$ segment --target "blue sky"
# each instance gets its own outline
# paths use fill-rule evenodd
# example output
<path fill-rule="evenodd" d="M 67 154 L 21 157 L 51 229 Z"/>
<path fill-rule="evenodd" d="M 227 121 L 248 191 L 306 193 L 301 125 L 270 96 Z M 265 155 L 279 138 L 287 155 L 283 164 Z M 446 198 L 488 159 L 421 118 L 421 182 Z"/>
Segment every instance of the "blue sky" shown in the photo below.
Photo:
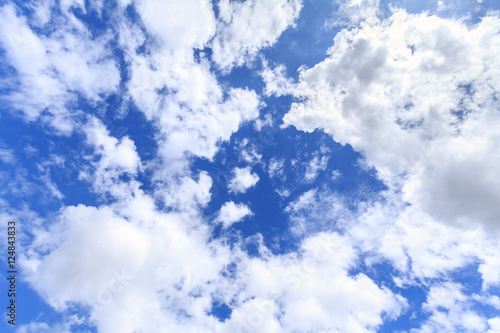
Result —
<path fill-rule="evenodd" d="M 17 309 L 16 326 L 9 325 L 3 310 L 2 332 L 483 332 L 500 332 L 500 145 L 500 59 L 500 6 L 494 1 L 270 0 L 264 1 L 44 0 L 36 1 L 0 1 L 0 209 L 2 251 L 7 254 L 7 221 L 16 220 Z M 5 254 L 1 274 L 2 306 L 9 304 Z"/>

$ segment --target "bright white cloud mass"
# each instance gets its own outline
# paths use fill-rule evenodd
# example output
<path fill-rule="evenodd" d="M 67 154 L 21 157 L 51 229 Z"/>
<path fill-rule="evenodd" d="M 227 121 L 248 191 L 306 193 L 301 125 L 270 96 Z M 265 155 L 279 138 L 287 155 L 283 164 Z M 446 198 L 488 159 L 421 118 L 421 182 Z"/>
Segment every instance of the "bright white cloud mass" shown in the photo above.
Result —
<path fill-rule="evenodd" d="M 500 5 L 493 1 L 394 1 L 209 0 L 29 1 L 0 1 L 0 151 L 2 270 L 2 332 L 237 332 L 500 332 L 500 15 Z M 16 326 L 8 322 L 7 273 L 8 221 L 16 221 Z"/>
<path fill-rule="evenodd" d="M 252 214 L 251 210 L 247 205 L 243 204 L 236 204 L 232 201 L 225 203 L 221 208 L 217 220 L 222 223 L 224 228 L 228 227 L 232 224 L 241 221 L 245 217 Z"/>

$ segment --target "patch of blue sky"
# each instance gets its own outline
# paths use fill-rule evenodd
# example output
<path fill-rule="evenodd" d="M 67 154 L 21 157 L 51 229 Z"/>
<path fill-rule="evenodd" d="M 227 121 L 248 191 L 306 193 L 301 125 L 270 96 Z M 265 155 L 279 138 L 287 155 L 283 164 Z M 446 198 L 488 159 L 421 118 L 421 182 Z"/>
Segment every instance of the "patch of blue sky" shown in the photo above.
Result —
<path fill-rule="evenodd" d="M 231 200 L 248 204 L 254 215 L 246 218 L 243 222 L 234 224 L 231 229 L 240 231 L 243 237 L 250 237 L 257 233 L 263 234 L 264 244 L 277 253 L 286 253 L 297 249 L 301 239 L 289 232 L 290 226 L 289 216 L 284 211 L 287 205 L 308 191 L 319 188 L 329 192 L 337 193 L 346 199 L 346 206 L 354 211 L 360 201 L 372 200 L 387 188 L 376 176 L 374 171 L 360 166 L 358 162 L 361 156 L 348 145 L 344 146 L 337 143 L 329 136 L 319 131 L 308 133 L 301 132 L 292 127 L 280 129 L 278 125 L 266 126 L 258 132 L 252 124 L 242 126 L 232 137 L 230 141 L 221 145 L 221 149 L 212 162 L 204 159 L 195 159 L 191 169 L 195 172 L 206 170 L 214 181 L 212 192 L 211 203 L 205 210 L 205 215 L 215 217 L 223 203 Z M 231 179 L 233 168 L 250 166 L 260 179 L 254 187 L 241 194 L 229 193 L 227 185 Z M 328 162 L 311 181 L 307 181 L 306 174 L 310 162 L 316 155 L 328 157 Z M 269 163 L 270 159 L 283 160 L 283 178 L 269 176 Z M 243 150 L 253 150 L 262 157 L 252 165 L 242 159 L 241 154 Z M 280 190 L 290 192 L 284 198 L 275 190 Z M 310 230 L 320 231 L 315 225 L 315 221 L 311 221 Z M 244 140 L 249 141 L 244 148 L 238 145 Z M 330 228 L 321 231 L 331 231 L 335 222 L 331 220 Z M 217 228 L 215 233 L 221 232 Z"/>
<path fill-rule="evenodd" d="M 212 305 L 212 310 L 209 314 L 213 315 L 221 321 L 223 322 L 227 319 L 230 318 L 232 311 L 230 307 L 227 304 L 218 302 L 213 302 Z"/>
<path fill-rule="evenodd" d="M 17 280 L 16 283 L 17 294 L 16 299 L 16 303 L 17 313 L 22 315 L 17 316 L 16 326 L 8 325 L 4 325 L 2 332 L 15 332 L 16 329 L 24 325 L 28 325 L 33 321 L 37 321 L 45 323 L 49 325 L 56 325 L 62 322 L 67 314 L 56 310 L 45 302 L 43 298 L 34 291 L 31 286 L 21 280 Z M 0 287 L 4 290 L 8 289 L 7 283 L 5 283 L 6 279 L 1 279 Z M 86 311 L 78 311 L 77 312 L 83 313 Z"/>
<path fill-rule="evenodd" d="M 298 70 L 301 66 L 312 67 L 317 63 L 322 61 L 325 57 L 327 50 L 332 46 L 334 38 L 339 29 L 328 25 L 327 23 L 338 6 L 332 1 L 319 0 L 321 1 L 306 0 L 302 9 L 299 17 L 296 21 L 295 26 L 285 30 L 273 47 L 266 48 L 262 50 L 262 55 L 272 64 L 277 65 L 281 64 L 285 65 L 287 76 L 296 79 L 298 78 Z"/>
<path fill-rule="evenodd" d="M 42 216 L 59 208 L 60 204 L 45 188 L 45 184 L 40 177 L 45 173 L 38 168 L 42 167 L 49 177 L 55 179 L 59 178 L 63 182 L 65 176 L 69 176 L 68 170 L 59 166 L 51 166 L 50 156 L 58 145 L 57 141 L 61 142 L 60 137 L 54 136 L 52 138 L 48 137 L 46 132 L 35 123 L 26 123 L 8 113 L 3 113 L 0 126 L 0 141 L 4 144 L 8 143 L 13 156 L 13 163 L 6 163 L 2 179 L 3 187 L 3 191 L 8 191 L 10 194 L 5 196 L 12 208 L 21 210 L 24 205 L 28 205 Z M 74 199 L 78 200 L 81 199 L 76 192 Z M 45 162 L 49 164 L 45 166 L 40 166 Z M 66 140 L 62 147 L 66 147 L 67 141 Z"/>

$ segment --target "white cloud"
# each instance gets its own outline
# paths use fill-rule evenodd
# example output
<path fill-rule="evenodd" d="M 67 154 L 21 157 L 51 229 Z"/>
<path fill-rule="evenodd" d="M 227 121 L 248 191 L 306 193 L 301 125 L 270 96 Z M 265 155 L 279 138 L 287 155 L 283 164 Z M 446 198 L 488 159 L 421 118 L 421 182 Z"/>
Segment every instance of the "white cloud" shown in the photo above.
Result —
<path fill-rule="evenodd" d="M 314 181 L 321 171 L 323 171 L 326 169 L 329 158 L 328 156 L 323 156 L 320 158 L 319 156 L 315 156 L 307 165 L 306 170 L 304 177 L 304 178 L 306 182 L 310 182 Z"/>
<path fill-rule="evenodd" d="M 192 211 L 197 212 L 197 207 L 205 207 L 211 199 L 210 191 L 213 181 L 206 171 L 202 171 L 197 175 L 198 181 L 189 176 L 184 176 L 178 179 L 163 183 L 162 182 L 158 183 L 158 188 L 156 194 L 162 199 L 166 206 L 177 211 L 187 212 Z"/>
<path fill-rule="evenodd" d="M 273 124 L 272 115 L 269 113 L 268 113 L 264 115 L 264 119 L 259 118 L 255 119 L 254 124 L 254 126 L 257 131 L 261 131 L 265 126 L 267 126 L 271 127 Z M 264 140 L 266 139 L 264 138 L 260 137 Z M 264 134 L 260 134 L 258 135 L 262 135 Z"/>
<path fill-rule="evenodd" d="M 0 160 L 5 163 L 11 164 L 15 162 L 15 158 L 13 153 L 12 150 L 3 148 L 0 148 Z"/>
<path fill-rule="evenodd" d="M 52 306 L 61 310 L 67 306 L 69 301 L 73 301 L 89 303 L 91 298 L 101 289 L 106 288 L 105 284 L 113 278 L 112 273 L 124 270 L 129 274 L 135 274 L 147 258 L 150 245 L 144 232 L 117 216 L 108 208 L 97 209 L 90 207 L 80 206 L 67 208 L 61 217 L 61 223 L 55 224 L 45 238 L 36 240 L 53 251 L 41 259 L 33 259 L 33 271 L 29 272 L 31 277 L 38 276 L 30 282 L 45 294 Z M 63 258 L 72 258 L 70 263 Z"/>
<path fill-rule="evenodd" d="M 222 241 L 210 240 L 211 232 L 196 215 L 179 212 L 166 213 L 156 210 L 153 199 L 138 190 L 115 204 L 98 208 L 82 206 L 64 208 L 59 217 L 47 230 L 41 227 L 33 230 L 35 240 L 24 253 L 21 263 L 27 279 L 50 304 L 61 310 L 66 309 L 76 302 L 88 306 L 90 311 L 89 320 L 103 332 L 144 330 L 151 331 L 160 325 L 168 330 L 234 332 L 241 328 L 253 332 L 329 330 L 371 332 L 385 321 L 396 317 L 406 308 L 406 301 L 401 297 L 378 285 L 364 274 L 351 275 L 349 271 L 359 263 L 358 254 L 349 238 L 333 233 L 320 233 L 304 239 L 298 252 L 285 255 L 274 255 L 260 242 L 259 250 L 262 257 L 249 257 L 237 247 L 231 250 Z M 232 311 L 230 318 L 223 323 L 208 314 L 215 299 L 230 304 Z M 129 318 L 117 322 L 115 318 Z M 138 316 L 146 320 L 135 320 Z"/>
<path fill-rule="evenodd" d="M 175 52 L 184 53 L 189 48 L 203 48 L 207 42 L 215 32 L 215 20 L 211 2 L 207 0 L 171 1 L 151 0 L 153 1 L 137 1 L 137 9 L 143 20 L 144 24 L 150 33 L 159 38 L 171 50 Z M 186 24 L 186 18 L 190 17 L 197 24 Z"/>
<path fill-rule="evenodd" d="M 251 172 L 251 167 L 240 168 L 236 167 L 232 172 L 232 178 L 228 186 L 230 192 L 238 193 L 242 193 L 246 192 L 249 188 L 254 187 L 259 180 L 259 176 L 256 174 Z"/>
<path fill-rule="evenodd" d="M 300 73 L 300 81 L 290 92 L 303 100 L 294 104 L 284 118 L 284 123 L 308 132 L 320 127 L 338 142 L 351 144 L 355 149 L 363 153 L 368 163 L 377 169 L 379 177 L 389 185 L 402 188 L 405 200 L 419 207 L 440 221 L 455 225 L 468 226 L 480 224 L 486 228 L 498 230 L 496 218 L 500 213 L 497 203 L 500 199 L 500 177 L 496 177 L 496 167 L 500 162 L 498 133 L 493 130 L 492 124 L 499 124 L 496 82 L 500 81 L 498 58 L 491 56 L 498 47 L 500 19 L 494 16 L 486 17 L 476 26 L 468 27 L 461 23 L 422 14 L 410 15 L 399 9 L 389 19 L 339 32 L 326 60 Z"/>
<path fill-rule="evenodd" d="M 269 177 L 273 179 L 276 178 L 285 179 L 284 166 L 285 162 L 284 159 L 279 159 L 272 157 L 269 161 L 268 167 L 268 171 Z"/>
<path fill-rule="evenodd" d="M 337 1 L 339 4 L 339 8 L 335 11 L 334 16 L 326 25 L 335 26 L 349 27 L 366 24 L 372 24 L 378 22 L 378 16 L 381 16 L 381 12 L 379 6 L 380 0 L 350 0 L 346 1 Z"/>
<path fill-rule="evenodd" d="M 469 267 L 475 263 L 481 263 L 476 271 L 482 276 L 484 293 L 491 286 L 498 284 L 496 256 L 500 255 L 499 240 L 476 229 L 466 230 L 434 222 L 433 218 L 421 211 L 400 201 L 397 196 L 386 193 L 383 200 L 360 204 L 357 212 L 350 216 L 345 217 L 343 226 L 351 238 L 362 250 L 372 254 L 372 259 L 376 262 L 382 258 L 390 261 L 393 267 L 401 273 L 396 279 L 400 285 L 412 284 L 429 279 L 434 279 L 445 276 L 460 268 Z M 307 220 L 307 216 L 302 217 Z"/>
<path fill-rule="evenodd" d="M 270 96 L 274 95 L 279 96 L 285 95 L 289 92 L 293 90 L 294 84 L 291 78 L 286 77 L 286 67 L 283 65 L 277 65 L 276 67 L 272 68 L 269 67 L 267 62 L 265 60 L 263 63 L 264 68 L 260 74 L 265 84 L 264 93 L 266 96 Z"/>
<path fill-rule="evenodd" d="M 136 150 L 134 142 L 128 137 L 124 137 L 119 140 L 114 137 L 110 136 L 109 132 L 102 122 L 94 117 L 89 117 L 83 129 L 86 135 L 86 143 L 93 148 L 92 155 L 85 157 L 90 160 L 89 165 L 83 166 L 78 178 L 89 181 L 96 192 L 101 194 L 108 193 L 118 197 L 126 197 L 131 194 L 133 187 L 137 186 L 137 183 L 133 181 L 127 182 L 120 180 L 120 176 L 126 175 L 131 177 L 136 176 L 141 167 L 140 158 Z"/>
<path fill-rule="evenodd" d="M 238 304 L 242 303 L 228 322 L 228 327 L 231 331 L 244 330 L 251 332 L 303 332 L 312 331 L 369 332 L 375 330 L 382 322 L 382 318 L 395 318 L 405 306 L 405 300 L 384 288 L 380 288 L 364 274 L 352 276 L 348 274 L 348 269 L 355 265 L 356 253 L 348 241 L 335 233 L 320 233 L 315 236 L 305 239 L 298 254 L 291 254 L 280 256 L 267 256 L 248 260 L 242 273 L 245 277 L 246 287 L 238 297 Z"/>
<path fill-rule="evenodd" d="M 310 69 L 301 71 L 298 83 L 276 86 L 286 78 L 268 76 L 268 90 L 279 95 L 285 90 L 301 100 L 293 104 L 283 122 L 308 132 L 321 128 L 341 144 L 349 144 L 362 153 L 368 165 L 376 168 L 378 177 L 389 187 L 380 201 L 357 203 L 358 211 L 349 215 L 341 197 L 316 190 L 307 192 L 287 206 L 295 233 L 302 234 L 334 225 L 344 231 L 349 239 L 368 255 L 365 259 L 366 264 L 388 260 L 398 272 L 392 277 L 399 286 L 414 285 L 424 281 L 433 286 L 434 279 L 446 276 L 460 268 L 471 267 L 479 261 L 478 271 L 483 280 L 482 294 L 499 283 L 498 268 L 499 245 L 495 235 L 484 233 L 478 226 L 498 231 L 498 225 L 493 217 L 498 215 L 499 181 L 494 174 L 500 159 L 497 134 L 491 131 L 500 120 L 494 111 L 498 106 L 496 89 L 486 83 L 500 81 L 497 60 L 491 57 L 500 21 L 497 17 L 488 17 L 475 26 L 468 27 L 463 24 L 423 14 L 411 15 L 397 10 L 390 19 L 379 21 L 376 17 L 368 23 L 362 19 L 361 26 L 341 31 L 336 37 L 327 59 Z M 470 296 L 463 293 L 464 301 L 455 300 L 456 309 L 443 311 L 433 303 L 435 288 L 431 290 L 426 307 L 432 317 L 418 331 L 462 331 L 481 332 L 487 330 L 486 318 L 472 311 Z"/>
<path fill-rule="evenodd" d="M 50 327 L 47 323 L 43 322 L 30 322 L 29 324 L 25 324 L 20 326 L 17 331 L 19 333 L 47 333 L 51 332 L 58 333 L 62 333 L 70 331 L 70 325 L 66 323 L 67 324 L 60 324 L 50 325 Z"/>
<path fill-rule="evenodd" d="M 292 25 L 299 14 L 302 6 L 302 0 L 251 0 L 243 2 L 232 2 L 228 0 L 223 0 L 218 3 L 220 20 L 217 29 L 217 34 L 212 42 L 213 60 L 219 67 L 225 71 L 229 71 L 233 66 L 241 66 L 247 61 L 252 60 L 261 48 L 273 45 L 285 29 Z"/>
<path fill-rule="evenodd" d="M 61 17 L 62 23 L 48 36 L 38 36 L 29 27 L 25 17 L 17 15 L 16 10 L 13 6 L 7 5 L 0 8 L 0 45 L 6 50 L 6 57 L 11 65 L 16 69 L 17 75 L 8 79 L 17 81 L 19 85 L 16 92 L 2 98 L 16 110 L 20 110 L 26 120 L 33 121 L 40 119 L 48 123 L 55 129 L 63 133 L 70 133 L 75 125 L 75 121 L 70 119 L 71 113 L 65 105 L 76 102 L 77 95 L 72 92 L 79 92 L 93 102 L 99 101 L 104 96 L 114 91 L 117 87 L 120 79 L 120 75 L 116 64 L 111 58 L 111 53 L 106 46 L 112 36 L 108 35 L 92 38 L 89 33 L 73 15 L 66 17 Z M 48 111 L 48 115 L 42 115 L 43 111 Z M 47 18 L 38 18 L 43 22 Z"/>
<path fill-rule="evenodd" d="M 350 220 L 351 216 L 343 200 L 339 195 L 325 191 L 320 191 L 315 188 L 304 193 L 295 200 L 289 203 L 285 210 L 287 212 L 292 223 L 290 227 L 291 231 L 298 235 L 304 235 L 313 234 L 320 231 L 335 230 L 342 228 L 346 221 Z"/>
<path fill-rule="evenodd" d="M 280 197 L 285 198 L 291 195 L 290 190 L 282 188 L 283 189 L 275 189 L 275 191 Z"/>
<path fill-rule="evenodd" d="M 220 272 L 231 262 L 228 248 L 217 241 L 208 242 L 212 232 L 201 225 L 198 217 L 181 213 L 167 214 L 157 211 L 151 198 L 138 191 L 111 207 L 94 208 L 82 205 L 64 208 L 59 217 L 47 230 L 41 228 L 33 230 L 36 239 L 23 254 L 21 264 L 28 280 L 41 294 L 49 304 L 60 310 L 66 309 L 76 302 L 89 307 L 91 323 L 97 325 L 102 332 L 145 330 L 152 331 L 159 325 L 173 331 L 196 329 L 213 330 L 218 323 L 206 314 L 210 311 L 212 295 L 220 287 L 218 294 L 223 297 L 225 280 L 219 278 Z M 188 324 L 178 313 L 185 313 L 193 318 Z M 139 316 L 148 320 L 134 320 Z M 116 318 L 129 318 L 118 322 Z M 186 223 L 190 218 L 192 223 Z"/>
<path fill-rule="evenodd" d="M 60 1 L 68 27 L 48 36 L 37 36 L 11 5 L 0 8 L 2 46 L 19 75 L 20 91 L 8 101 L 18 106 L 30 120 L 39 119 L 48 107 L 52 126 L 67 134 L 77 126 L 85 136 L 85 148 L 91 148 L 81 174 L 102 197 L 112 196 L 98 207 L 80 205 L 62 208 L 54 219 L 43 221 L 25 212 L 15 212 L 25 220 L 36 221 L 28 228 L 34 239 L 19 256 L 25 278 L 48 303 L 66 314 L 81 304 L 91 315 L 53 326 L 34 322 L 20 327 L 24 332 L 68 331 L 73 322 L 96 325 L 99 332 L 155 332 L 159 327 L 170 332 L 288 332 L 327 331 L 372 332 L 386 321 L 398 317 L 407 306 L 406 300 L 362 273 L 354 273 L 363 260 L 389 259 L 395 265 L 400 286 L 441 277 L 458 268 L 478 262 L 483 281 L 482 303 L 497 306 L 498 300 L 485 294 L 489 288 L 498 284 L 500 245 L 477 230 L 462 230 L 434 223 L 444 207 L 432 207 L 436 195 L 448 209 L 465 201 L 450 184 L 458 180 L 463 188 L 471 185 L 467 176 L 492 180 L 493 185 L 481 182 L 471 195 L 493 188 L 491 200 L 482 200 L 487 211 L 496 199 L 494 169 L 496 162 L 494 102 L 490 98 L 497 81 L 496 73 L 483 73 L 477 68 L 456 67 L 468 56 L 482 59 L 483 63 L 496 65 L 495 55 L 486 56 L 481 45 L 497 22 L 489 18 L 473 29 L 435 18 L 397 13 L 390 22 L 372 22 L 373 41 L 361 29 L 341 32 L 326 61 L 302 73 L 299 84 L 285 78 L 283 66 L 264 74 L 271 95 L 291 91 L 304 101 L 295 104 L 285 121 L 308 131 L 321 126 L 335 138 L 358 149 L 396 191 L 383 194 L 385 203 L 363 202 L 356 213 L 346 209 L 346 199 L 322 189 L 307 191 L 286 206 L 295 236 L 303 237 L 298 252 L 275 255 L 259 241 L 259 258 L 243 253 L 241 240 L 229 246 L 227 238 L 213 239 L 212 226 L 203 219 L 201 209 L 210 203 L 212 180 L 207 172 L 191 173 L 188 168 L 192 155 L 213 159 L 221 142 L 229 139 L 242 123 L 256 119 L 261 102 L 255 91 L 227 88 L 219 84 L 206 57 L 194 58 L 193 49 L 214 45 L 214 58 L 226 71 L 255 56 L 260 48 L 273 44 L 298 15 L 301 1 L 245 2 L 220 1 L 222 23 L 217 25 L 210 1 L 134 1 L 144 27 L 128 21 L 118 10 L 115 18 L 120 26 L 118 39 L 130 69 L 127 95 L 157 128 L 158 156 L 144 166 L 130 137 L 114 138 L 101 120 L 66 108 L 77 90 L 93 103 L 116 89 L 120 74 L 106 46 L 112 36 L 91 37 L 70 8 L 87 8 L 83 1 Z M 472 299 L 453 283 L 431 287 L 425 307 L 431 317 L 420 329 L 438 329 L 498 330 L 498 318 L 481 318 L 469 306 Z M 249 206 L 231 201 L 223 204 L 216 219 L 226 228 L 252 214 Z M 258 183 L 260 177 L 248 168 L 235 168 L 228 190 L 241 194 Z M 462 70 L 475 72 L 475 94 L 461 94 L 447 86 Z M 462 120 L 445 114 L 456 96 L 473 111 Z M 223 323 L 210 314 L 214 300 L 229 305 L 232 315 Z M 146 193 L 136 178 L 145 166 L 154 169 L 151 194 Z M 407 147 L 429 147 L 418 163 L 406 165 L 398 158 L 413 158 Z M 329 158 L 316 156 L 310 161 L 307 176 L 313 180 Z M 47 24 L 52 1 L 37 6 L 36 25 Z M 271 178 L 284 176 L 284 160 L 273 159 L 267 168 Z M 4 187 L 25 194 L 27 171 L 18 169 L 19 184 Z M 251 146 L 241 154 L 251 164 L 261 157 Z M 417 106 L 435 97 L 448 109 Z M 474 217 L 478 207 L 465 206 L 455 213 Z M 397 106 L 411 101 L 417 110 L 397 113 Z M 1 201 L 3 220 L 10 220 L 11 210 Z M 44 187 L 58 193 L 47 172 Z M 396 190 L 402 188 L 411 205 L 408 209 Z M 437 93 L 419 83 L 439 82 Z M 461 36 L 465 44 L 447 53 Z M 416 73 L 424 73 L 417 83 L 407 79 Z M 255 126 L 271 125 L 270 115 Z M 402 45 L 412 41 L 415 55 Z M 231 33 L 246 23 L 251 28 Z M 285 188 L 278 192 L 287 197 L 291 193 Z M 440 194 L 436 186 L 452 191 Z M 406 172 L 406 178 L 398 179 L 400 170 Z M 458 122 L 443 125 L 443 119 Z M 385 77 L 376 66 L 389 72 Z M 393 124 L 395 118 L 407 125 Z M 148 52 L 137 52 L 142 45 Z M 460 33 L 445 33 L 456 28 Z"/>
<path fill-rule="evenodd" d="M 225 202 L 221 208 L 217 217 L 217 221 L 221 222 L 223 224 L 223 228 L 227 228 L 233 224 L 240 221 L 247 216 L 254 215 L 250 209 L 247 205 L 241 203 L 236 205 L 233 201 Z"/>
<path fill-rule="evenodd" d="M 30 1 L 28 5 L 34 12 L 32 22 L 38 26 L 42 26 L 46 24 L 50 21 L 51 15 L 51 11 L 55 3 L 55 0 L 42 0 L 40 1 Z"/>
<path fill-rule="evenodd" d="M 241 153 L 241 158 L 247 163 L 251 164 L 255 164 L 261 162 L 262 162 L 262 154 L 259 153 L 256 146 L 252 144 L 249 144 L 249 140 L 245 138 L 239 145 L 239 149 Z"/>
<path fill-rule="evenodd" d="M 409 332 L 431 332 L 444 331 L 453 332 L 457 331 L 474 332 L 485 332 L 487 327 L 486 319 L 470 309 L 471 305 L 466 295 L 462 293 L 460 285 L 452 283 L 444 283 L 444 284 L 432 287 L 428 294 L 426 303 L 424 303 L 423 308 L 430 313 L 430 318 L 426 320 L 419 329 L 413 329 Z"/>
<path fill-rule="evenodd" d="M 493 241 L 492 244 L 488 244 L 488 251 L 486 251 L 482 259 L 483 260 L 478 269 L 482 276 L 483 282 L 483 288 L 487 289 L 491 286 L 496 286 L 500 285 L 500 251 L 498 248 L 499 244 L 495 244 Z"/>
<path fill-rule="evenodd" d="M 342 174 L 339 170 L 335 170 L 333 171 L 332 171 L 331 175 L 331 179 L 335 181 L 336 180 L 342 176 Z"/>
<path fill-rule="evenodd" d="M 210 159 L 215 155 L 221 142 L 229 139 L 242 123 L 256 119 L 261 103 L 256 93 L 250 90 L 237 88 L 225 90 L 220 86 L 208 60 L 202 53 L 199 60 L 194 58 L 194 49 L 207 46 L 212 37 L 216 25 L 211 3 L 207 1 L 190 0 L 179 2 L 140 2 L 138 11 L 147 29 L 145 33 L 131 22 L 125 20 L 120 31 L 120 41 L 126 50 L 127 60 L 131 66 L 131 79 L 128 83 L 128 90 L 133 101 L 149 120 L 154 121 L 159 131 L 157 140 L 159 147 L 158 153 L 162 160 L 162 167 L 155 173 L 155 178 L 167 179 L 176 174 L 185 172 L 189 163 L 187 157 L 194 155 Z M 154 40 L 148 43 L 148 53 L 138 55 L 136 51 L 144 42 Z"/>
<path fill-rule="evenodd" d="M 496 333 L 500 332 L 500 317 L 495 317 L 497 318 L 492 318 L 488 320 L 488 325 L 489 323 L 490 329 L 486 332 L 489 333 Z"/>
<path fill-rule="evenodd" d="M 432 285 L 435 279 L 446 277 L 460 269 L 474 270 L 481 275 L 483 282 L 481 297 L 487 297 L 489 288 L 499 285 L 497 259 L 500 255 L 500 244 L 498 240 L 478 230 L 464 230 L 443 224 L 436 223 L 432 218 L 415 208 L 404 203 L 396 194 L 384 193 L 383 198 L 353 203 L 351 198 L 344 198 L 326 189 L 312 189 L 288 204 L 285 210 L 289 215 L 292 231 L 297 235 L 304 236 L 327 230 L 338 230 L 365 254 L 364 262 L 369 267 L 377 263 L 389 261 L 394 270 L 391 276 L 399 287 L 403 288 L 410 285 L 418 285 L 424 281 Z M 357 210 L 353 211 L 348 208 L 348 204 L 357 206 Z M 494 299 L 485 303 L 494 307 Z"/>

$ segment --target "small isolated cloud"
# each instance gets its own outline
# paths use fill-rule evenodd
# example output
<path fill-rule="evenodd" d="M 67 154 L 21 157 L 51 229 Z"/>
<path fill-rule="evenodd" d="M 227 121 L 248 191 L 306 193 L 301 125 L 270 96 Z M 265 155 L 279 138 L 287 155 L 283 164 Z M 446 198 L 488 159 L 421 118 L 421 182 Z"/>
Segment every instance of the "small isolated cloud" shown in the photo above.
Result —
<path fill-rule="evenodd" d="M 285 179 L 284 169 L 284 165 L 285 163 L 284 159 L 271 158 L 269 162 L 268 171 L 269 177 L 273 179 L 276 178 Z"/>
<path fill-rule="evenodd" d="M 12 150 L 1 148 L 0 149 L 0 160 L 6 163 L 12 164 L 15 160 L 15 158 L 12 152 Z"/>
<path fill-rule="evenodd" d="M 233 224 L 241 221 L 244 217 L 254 215 L 250 209 L 247 205 L 240 203 L 241 204 L 236 204 L 232 201 L 225 203 L 221 208 L 217 217 L 217 221 L 223 223 L 223 228 L 227 228 Z"/>
<path fill-rule="evenodd" d="M 316 156 L 308 163 L 304 177 L 304 178 L 306 182 L 310 182 L 314 181 L 319 174 L 319 172 L 324 170 L 326 169 L 329 158 L 330 157 L 324 156 L 320 157 Z"/>
<path fill-rule="evenodd" d="M 230 192 L 239 193 L 244 193 L 250 188 L 256 185 L 259 180 L 259 176 L 251 171 L 250 167 L 242 168 L 237 167 L 233 171 L 233 177 L 230 182 L 229 187 Z"/>
<path fill-rule="evenodd" d="M 331 179 L 334 180 L 336 180 L 342 176 L 342 174 L 339 170 L 335 170 L 333 171 L 332 171 L 331 175 Z"/>
<path fill-rule="evenodd" d="M 266 96 L 273 96 L 271 95 L 279 96 L 286 95 L 289 90 L 290 92 L 293 88 L 293 81 L 286 76 L 286 67 L 283 65 L 279 65 L 274 68 L 270 68 L 266 60 L 263 64 L 264 68 L 260 74 L 265 84 L 264 92 Z"/>
<path fill-rule="evenodd" d="M 249 144 L 249 140 L 245 138 L 240 144 L 239 147 L 240 152 L 241 150 L 241 159 L 243 159 L 246 163 L 253 164 L 261 162 L 262 158 L 262 154 L 259 153 L 257 149 L 254 144 Z"/>

